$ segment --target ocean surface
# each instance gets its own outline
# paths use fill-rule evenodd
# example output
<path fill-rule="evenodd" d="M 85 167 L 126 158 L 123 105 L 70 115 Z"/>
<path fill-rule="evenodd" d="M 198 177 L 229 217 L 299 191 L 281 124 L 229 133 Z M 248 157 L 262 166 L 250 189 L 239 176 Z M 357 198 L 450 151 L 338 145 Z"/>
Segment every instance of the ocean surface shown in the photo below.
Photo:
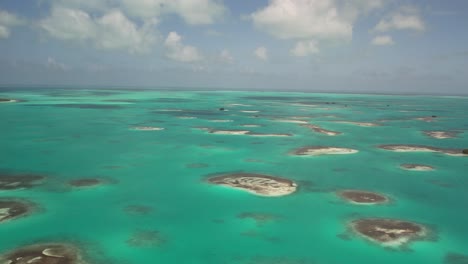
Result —
<path fill-rule="evenodd" d="M 28 189 L 0 190 L 0 198 L 22 198 L 36 203 L 40 208 L 28 216 L 0 223 L 0 253 L 26 245 L 44 242 L 68 242 L 80 247 L 89 263 L 286 264 L 438 263 L 453 264 L 468 263 L 468 157 L 447 155 L 437 152 L 394 152 L 377 148 L 382 144 L 414 144 L 442 148 L 468 149 L 468 99 L 464 97 L 402 96 L 260 92 L 120 90 L 12 89 L 0 91 L 0 97 L 19 100 L 11 103 L 0 103 L 0 175 L 34 174 L 46 176 L 42 184 Z M 412 242 L 403 247 L 389 248 L 370 241 L 350 230 L 348 222 L 365 217 L 394 218 L 422 224 L 431 229 L 428 239 Z M 298 190 L 289 196 L 264 197 L 240 190 L 207 183 L 206 178 L 230 172 L 245 172 L 266 174 L 293 180 L 298 184 Z M 391 198 L 391 203 L 380 205 L 356 205 L 343 200 L 335 192 L 345 189 L 356 189 L 383 193 Z M 356 154 L 301 157 L 291 155 L 291 151 L 304 146 L 331 146 L 357 149 Z M 71 187 L 70 180 L 98 178 L 103 184 L 87 188 Z M 455 138 L 439 139 L 427 136 L 422 131 L 443 131 L 458 132 Z M 405 163 L 434 166 L 434 171 L 408 171 L 399 167 Z M 335 136 L 319 133 L 301 125 L 306 123 L 343 133 Z M 247 130 L 264 136 L 209 133 L 216 130 L 227 131 Z M 335 121 L 372 122 L 379 126 L 366 127 Z M 139 131 L 138 127 L 165 128 L 161 130 Z M 270 134 L 290 134 L 290 136 L 275 136 Z"/>

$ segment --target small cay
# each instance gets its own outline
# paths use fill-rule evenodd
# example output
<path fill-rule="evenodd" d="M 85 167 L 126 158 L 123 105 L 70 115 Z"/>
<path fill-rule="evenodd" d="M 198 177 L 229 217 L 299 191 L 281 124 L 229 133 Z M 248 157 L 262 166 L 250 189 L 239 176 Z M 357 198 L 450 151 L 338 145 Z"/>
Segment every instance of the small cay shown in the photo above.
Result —
<path fill-rule="evenodd" d="M 257 195 L 264 196 L 282 196 L 290 194 L 296 191 L 297 187 L 296 183 L 290 180 L 278 177 L 260 174 L 250 173 L 233 173 L 231 174 L 226 174 L 213 177 L 209 178 L 208 182 L 212 184 L 225 186 L 250 192 Z"/>
<path fill-rule="evenodd" d="M 36 205 L 30 202 L 25 200 L 15 199 L 2 198 L 1 200 L 0 198 L 0 224 L 8 221 L 29 215 L 30 213 L 36 209 Z"/>
<path fill-rule="evenodd" d="M 17 100 L 5 98 L 0 98 L 0 103 L 11 103 L 18 102 Z"/>
<path fill-rule="evenodd" d="M 389 144 L 387 145 L 381 145 L 377 147 L 386 150 L 398 152 L 436 152 L 441 153 L 452 156 L 464 156 L 468 155 L 468 154 L 464 153 L 464 150 L 460 149 L 447 149 L 429 146 L 419 145 L 410 145 Z"/>
<path fill-rule="evenodd" d="M 446 131 L 423 131 L 424 134 L 429 137 L 439 139 L 443 139 L 456 138 L 459 133 L 460 132 Z"/>
<path fill-rule="evenodd" d="M 401 168 L 405 170 L 420 171 L 430 171 L 434 170 L 434 167 L 428 165 L 416 164 L 401 164 L 400 167 Z"/>
<path fill-rule="evenodd" d="M 414 223 L 395 219 L 375 218 L 365 218 L 352 221 L 350 225 L 354 232 L 366 238 L 383 246 L 394 247 L 402 246 L 414 240 L 418 240 L 422 239 L 427 235 L 427 231 L 424 226 Z"/>
<path fill-rule="evenodd" d="M 358 150 L 347 148 L 336 147 L 320 146 L 307 146 L 295 150 L 291 153 L 294 155 L 299 156 L 310 156 L 329 155 L 353 154 L 358 152 Z"/>
<path fill-rule="evenodd" d="M 79 249 L 72 245 L 67 244 L 55 243 L 49 244 L 37 244 L 20 248 L 7 253 L 0 256 L 0 263 L 11 264 L 86 264 L 82 259 Z"/>
<path fill-rule="evenodd" d="M 380 204 L 388 202 L 389 200 L 387 197 L 381 194 L 376 193 L 367 191 L 357 190 L 342 190 L 344 191 L 339 191 L 337 194 L 343 199 L 351 203 L 360 204 Z"/>
<path fill-rule="evenodd" d="M 28 175 L 30 174 L 22 175 L 21 175 L 0 174 L 0 190 L 26 189 L 31 188 L 42 183 L 42 182 L 45 178 L 44 176 L 36 175 Z"/>
<path fill-rule="evenodd" d="M 345 121 L 335 121 L 336 123 L 347 124 L 359 126 L 364 127 L 374 127 L 381 126 L 380 124 L 369 122 L 361 122 Z"/>

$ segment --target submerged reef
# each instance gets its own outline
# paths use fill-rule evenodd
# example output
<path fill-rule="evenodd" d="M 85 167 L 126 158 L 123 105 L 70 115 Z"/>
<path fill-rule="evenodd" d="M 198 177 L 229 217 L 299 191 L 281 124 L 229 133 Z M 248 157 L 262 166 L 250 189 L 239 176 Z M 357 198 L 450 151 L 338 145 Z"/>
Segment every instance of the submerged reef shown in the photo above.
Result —
<path fill-rule="evenodd" d="M 36 244 L 24 247 L 19 248 L 7 253 L 0 256 L 0 263 L 11 264 L 83 264 L 87 263 L 83 261 L 79 249 L 74 246 L 69 244 L 55 243 L 51 243 L 49 244 Z"/>
<path fill-rule="evenodd" d="M 327 155 L 348 154 L 353 154 L 358 152 L 358 150 L 347 148 L 338 147 L 320 146 L 307 146 L 295 150 L 291 153 L 294 155 L 301 156 L 312 156 Z"/>
<path fill-rule="evenodd" d="M 401 163 L 400 168 L 407 170 L 418 171 L 430 171 L 434 170 L 434 167 L 428 165 L 418 164 L 402 164 Z"/>
<path fill-rule="evenodd" d="M 32 213 L 37 207 L 34 203 L 24 200 L 20 199 L 0 198 L 0 224 L 8 221 L 26 216 Z"/>
<path fill-rule="evenodd" d="M 154 230 L 139 230 L 134 232 L 131 236 L 126 242 L 129 246 L 136 247 L 157 247 L 165 243 L 166 243 L 166 239 L 162 237 L 158 231 Z"/>
<path fill-rule="evenodd" d="M 0 173 L 0 190 L 4 190 L 25 189 L 31 188 L 33 187 L 40 184 L 45 178 L 46 177 L 40 175 L 24 174 L 17 175 L 11 174 L 4 174 Z"/>
<path fill-rule="evenodd" d="M 378 204 L 387 203 L 389 200 L 386 196 L 373 192 L 358 190 L 341 190 L 343 191 L 338 191 L 337 194 L 339 196 L 343 199 L 349 202 L 357 204 Z"/>
<path fill-rule="evenodd" d="M 153 208 L 148 206 L 142 205 L 129 205 L 124 208 L 124 210 L 127 214 L 134 215 L 147 215 L 153 212 Z"/>
<path fill-rule="evenodd" d="M 251 219 L 255 221 L 257 226 L 260 226 L 269 222 L 272 222 L 278 220 L 279 217 L 275 215 L 264 213 L 245 212 L 238 215 L 237 218 L 242 219 Z"/>
<path fill-rule="evenodd" d="M 365 218 L 352 221 L 350 225 L 353 231 L 371 241 L 379 244 L 383 246 L 394 247 L 402 246 L 414 240 L 419 240 L 425 238 L 427 234 L 427 230 L 424 226 L 411 222 L 394 219 L 378 218 Z"/>
<path fill-rule="evenodd" d="M 73 187 L 94 187 L 103 184 L 104 182 L 103 180 L 95 178 L 86 178 L 82 179 L 78 179 L 69 181 L 68 184 Z"/>
<path fill-rule="evenodd" d="M 247 191 L 254 194 L 262 196 L 282 196 L 290 194 L 296 191 L 297 187 L 296 183 L 290 180 L 278 177 L 260 174 L 250 173 L 233 173 L 231 174 L 226 174 L 213 177 L 209 178 L 208 182 L 212 184 L 226 186 Z"/>
<path fill-rule="evenodd" d="M 342 134 L 342 132 L 340 132 L 324 129 L 319 126 L 310 124 L 306 124 L 308 125 L 302 125 L 300 126 L 308 128 L 315 132 L 322 134 L 324 134 L 330 136 L 334 136 Z"/>
<path fill-rule="evenodd" d="M 446 264 L 468 264 L 468 255 L 465 255 L 457 253 L 450 252 L 445 255 L 443 263 Z"/>

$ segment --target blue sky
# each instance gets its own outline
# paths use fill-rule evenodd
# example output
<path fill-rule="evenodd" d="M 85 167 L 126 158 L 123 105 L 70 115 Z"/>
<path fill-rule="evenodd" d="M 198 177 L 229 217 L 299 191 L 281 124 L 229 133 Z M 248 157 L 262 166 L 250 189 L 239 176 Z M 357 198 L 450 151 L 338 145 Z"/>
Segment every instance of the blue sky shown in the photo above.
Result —
<path fill-rule="evenodd" d="M 284 0 L 134 0 L 0 0 L 0 85 L 31 85 L 123 87 L 183 87 L 223 89 L 241 89 L 387 92 L 468 94 L 468 1 L 463 0 Z"/>

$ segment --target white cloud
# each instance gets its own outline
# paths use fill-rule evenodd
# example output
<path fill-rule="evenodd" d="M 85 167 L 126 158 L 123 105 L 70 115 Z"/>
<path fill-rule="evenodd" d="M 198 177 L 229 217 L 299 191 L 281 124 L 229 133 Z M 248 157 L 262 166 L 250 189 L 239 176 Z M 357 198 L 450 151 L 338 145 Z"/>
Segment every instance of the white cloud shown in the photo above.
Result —
<path fill-rule="evenodd" d="M 6 11 L 0 10 L 0 39 L 4 38 L 8 38 L 10 35 L 10 27 L 12 27 L 20 25 L 24 23 L 24 21 L 15 15 L 10 13 Z"/>
<path fill-rule="evenodd" d="M 401 8 L 396 12 L 379 21 L 379 23 L 375 26 L 374 30 L 380 32 L 384 32 L 392 30 L 404 30 L 425 31 L 425 24 L 422 18 L 418 9 L 414 7 L 410 7 L 406 6 Z"/>
<path fill-rule="evenodd" d="M 181 36 L 175 32 L 170 32 L 167 37 L 165 41 L 165 46 L 167 50 L 166 56 L 173 60 L 184 62 L 194 62 L 202 60 L 203 57 L 195 47 L 183 44 Z"/>
<path fill-rule="evenodd" d="M 69 70 L 69 67 L 66 65 L 62 63 L 58 62 L 52 57 L 48 57 L 46 64 L 47 68 L 54 70 L 66 71 Z"/>
<path fill-rule="evenodd" d="M 160 15 L 171 14 L 176 14 L 183 18 L 186 23 L 195 25 L 198 24 L 211 24 L 222 17 L 225 12 L 225 8 L 221 2 L 217 0 L 120 0 L 122 3 L 122 8 L 132 16 L 143 18 L 159 17 Z"/>
<path fill-rule="evenodd" d="M 258 59 L 266 61 L 267 59 L 268 61 L 268 50 L 264 47 L 262 46 L 255 49 L 254 54 Z"/>
<path fill-rule="evenodd" d="M 384 46 L 387 45 L 393 45 L 394 43 L 394 42 L 391 36 L 387 35 L 380 35 L 382 36 L 378 36 L 374 37 L 371 43 L 374 45 Z"/>
<path fill-rule="evenodd" d="M 294 48 L 290 50 L 290 53 L 295 56 L 300 57 L 308 56 L 319 52 L 319 48 L 318 47 L 317 42 L 312 40 L 313 41 L 301 41 L 297 42 Z"/>
<path fill-rule="evenodd" d="M 157 37 L 153 28 L 157 21 L 151 20 L 146 22 L 140 27 L 130 20 L 120 11 L 115 9 L 109 11 L 101 17 L 97 18 L 92 17 L 86 12 L 78 9 L 74 9 L 59 7 L 54 7 L 50 16 L 40 21 L 38 26 L 55 38 L 66 40 L 91 41 L 97 48 L 104 49 L 121 49 L 126 50 L 131 53 L 144 53 L 149 51 L 155 42 Z"/>
<path fill-rule="evenodd" d="M 222 4 L 222 0 L 49 0 L 54 6 L 85 10 L 86 11 L 104 11 L 117 8 L 121 10 L 124 14 L 133 18 L 140 18 L 144 20 L 151 18 L 159 18 L 163 15 L 169 15 L 174 14 L 180 16 L 186 23 L 194 25 L 199 24 L 212 24 L 217 20 L 222 18 L 226 10 L 225 6 Z"/>
<path fill-rule="evenodd" d="M 268 6 L 252 14 L 251 17 L 255 26 L 260 29 L 278 38 L 285 39 L 350 39 L 352 34 L 353 25 L 359 15 L 367 12 L 375 8 L 382 6 L 382 0 L 358 0 L 354 1 L 336 0 L 270 0 Z"/>
<path fill-rule="evenodd" d="M 230 50 L 225 49 L 223 50 L 222 50 L 219 56 L 219 60 L 222 62 L 230 64 L 234 62 L 234 59 L 232 55 L 229 51 Z"/>

